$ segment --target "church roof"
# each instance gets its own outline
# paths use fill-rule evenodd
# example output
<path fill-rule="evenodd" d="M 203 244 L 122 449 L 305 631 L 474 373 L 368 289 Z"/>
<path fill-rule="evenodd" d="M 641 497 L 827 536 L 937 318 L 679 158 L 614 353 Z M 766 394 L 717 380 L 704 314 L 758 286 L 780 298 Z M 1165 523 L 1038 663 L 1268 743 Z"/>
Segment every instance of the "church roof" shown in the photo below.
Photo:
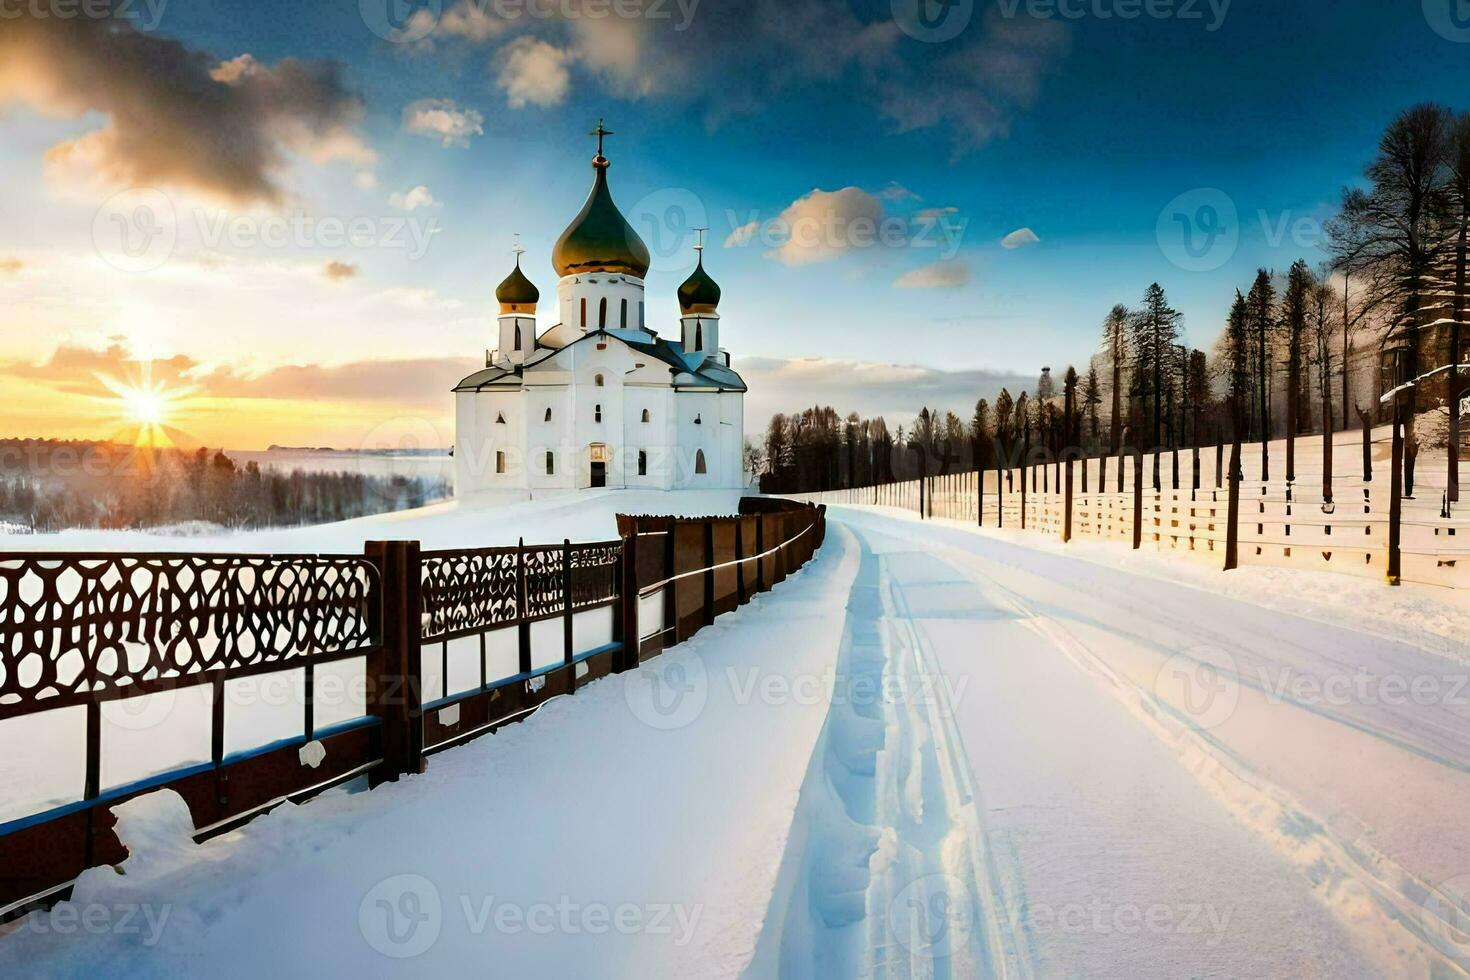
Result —
<path fill-rule="evenodd" d="M 536 304 L 539 299 L 539 291 L 519 267 L 519 255 L 517 255 L 515 267 L 496 289 L 496 299 L 503 306 L 527 306 Z"/>
<path fill-rule="evenodd" d="M 596 272 L 622 273 L 643 279 L 651 266 L 648 248 L 614 203 L 607 181 L 608 160 L 601 154 L 601 135 L 608 135 L 599 124 L 599 151 L 592 161 L 595 175 L 593 187 L 581 210 L 557 241 L 552 254 L 553 265 L 559 276 Z"/>
<path fill-rule="evenodd" d="M 721 289 L 718 285 L 703 267 L 701 251 L 696 269 L 678 289 L 678 297 L 682 313 L 710 313 L 714 312 L 721 298 Z"/>
<path fill-rule="evenodd" d="M 563 351 L 592 338 L 604 341 L 610 338 L 667 366 L 671 376 L 671 383 L 677 388 L 713 388 L 729 391 L 746 391 L 747 387 L 738 373 L 714 358 L 704 355 L 686 355 L 681 344 L 638 330 L 591 331 L 577 341 L 558 350 L 545 351 L 545 356 L 531 362 L 506 368 L 487 368 L 464 378 L 453 390 L 458 392 L 483 390 L 488 387 L 518 388 L 521 384 L 525 373 Z"/>

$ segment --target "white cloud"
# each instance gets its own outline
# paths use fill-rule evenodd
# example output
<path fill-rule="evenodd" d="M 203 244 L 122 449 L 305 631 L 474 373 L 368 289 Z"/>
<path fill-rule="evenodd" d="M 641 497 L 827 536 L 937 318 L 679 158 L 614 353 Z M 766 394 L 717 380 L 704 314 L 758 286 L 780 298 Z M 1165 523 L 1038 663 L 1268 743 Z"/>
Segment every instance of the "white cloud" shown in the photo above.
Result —
<path fill-rule="evenodd" d="M 477 111 L 459 106 L 451 99 L 418 99 L 403 109 L 403 126 L 407 132 L 441 140 L 442 147 L 468 146 L 469 138 L 475 135 L 483 135 L 483 115 Z"/>
<path fill-rule="evenodd" d="M 759 231 L 760 225 L 759 221 L 751 221 L 734 229 L 726 238 L 722 245 L 727 248 L 744 246 L 749 243 Z"/>
<path fill-rule="evenodd" d="M 776 228 L 785 233 L 785 242 L 768 254 L 788 265 L 799 265 L 827 261 L 855 248 L 867 247 L 877 242 L 884 216 L 884 207 L 878 199 L 859 188 L 850 186 L 836 191 L 813 190 L 787 207 L 777 218 Z"/>
<path fill-rule="evenodd" d="M 878 192 L 877 196 L 886 200 L 921 200 L 920 196 L 899 183 L 891 180 L 888 185 Z"/>
<path fill-rule="evenodd" d="M 1001 245 L 1007 249 L 1016 249 L 1041 242 L 1039 238 L 1029 227 L 1023 227 L 1008 234 L 1001 241 Z"/>
<path fill-rule="evenodd" d="M 938 262 L 912 270 L 899 277 L 894 284 L 898 288 L 926 289 L 937 288 L 959 288 L 969 283 L 971 275 L 969 266 L 958 259 Z"/>
<path fill-rule="evenodd" d="M 921 209 L 915 212 L 914 217 L 920 220 L 936 220 L 945 216 L 958 213 L 958 208 L 954 206 L 946 206 L 944 207 L 936 207 Z"/>
<path fill-rule="evenodd" d="M 433 207 L 441 204 L 432 195 L 425 185 L 418 185 L 405 192 L 394 192 L 388 198 L 390 206 L 403 211 L 413 211 L 420 207 Z"/>
<path fill-rule="evenodd" d="M 569 54 L 547 42 L 527 36 L 518 38 L 503 48 L 500 53 L 505 62 L 495 84 L 505 92 L 509 108 L 520 109 L 531 103 L 542 108 L 559 104 L 564 101 L 570 86 Z"/>

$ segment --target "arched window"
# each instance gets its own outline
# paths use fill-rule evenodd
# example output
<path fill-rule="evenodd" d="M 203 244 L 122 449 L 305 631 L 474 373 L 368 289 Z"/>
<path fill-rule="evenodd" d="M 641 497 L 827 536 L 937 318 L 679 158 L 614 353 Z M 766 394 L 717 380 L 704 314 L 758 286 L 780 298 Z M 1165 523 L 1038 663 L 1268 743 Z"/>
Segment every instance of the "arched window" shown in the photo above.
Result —
<path fill-rule="evenodd" d="M 696 451 L 695 464 L 695 473 L 698 475 L 703 475 L 707 473 L 706 462 L 702 448 Z"/>
<path fill-rule="evenodd" d="M 594 376 L 594 384 L 598 387 L 603 387 L 605 384 L 604 374 L 599 373 Z"/>
<path fill-rule="evenodd" d="M 547 475 L 554 475 L 554 452 L 549 450 L 545 454 L 545 470 Z"/>
<path fill-rule="evenodd" d="M 639 449 L 637 457 L 637 472 L 639 476 L 647 476 L 647 452 Z"/>
<path fill-rule="evenodd" d="M 638 323 L 639 329 L 645 329 L 645 301 L 639 301 L 638 318 Z"/>
<path fill-rule="evenodd" d="M 646 408 L 641 411 L 641 421 L 644 423 L 649 423 L 651 420 L 650 411 Z"/>
<path fill-rule="evenodd" d="M 585 329 L 587 325 L 587 300 L 584 296 L 580 302 L 580 309 L 581 327 Z"/>
<path fill-rule="evenodd" d="M 548 423 L 552 421 L 552 409 L 548 406 L 545 411 L 544 421 Z"/>
<path fill-rule="evenodd" d="M 607 297 L 602 297 L 599 302 L 599 330 L 605 330 L 607 325 L 607 316 L 608 308 Z"/>
<path fill-rule="evenodd" d="M 517 323 L 514 329 L 514 349 L 518 351 L 522 350 L 522 333 L 521 326 Z"/>
<path fill-rule="evenodd" d="M 620 325 L 622 329 L 626 329 L 628 325 L 628 299 L 622 298 L 620 305 Z"/>
<path fill-rule="evenodd" d="M 506 421 L 504 417 L 503 413 L 497 413 L 496 424 L 506 424 Z"/>
<path fill-rule="evenodd" d="M 696 320 L 695 345 L 695 350 L 703 350 L 702 329 L 702 320 Z"/>
<path fill-rule="evenodd" d="M 698 425 L 702 424 L 702 414 L 697 414 L 694 420 L 694 424 Z"/>
<path fill-rule="evenodd" d="M 601 404 L 595 404 L 594 421 L 598 423 L 602 422 L 602 408 Z"/>
<path fill-rule="evenodd" d="M 506 456 L 504 451 L 497 451 L 496 456 L 496 474 L 504 474 L 506 471 Z"/>

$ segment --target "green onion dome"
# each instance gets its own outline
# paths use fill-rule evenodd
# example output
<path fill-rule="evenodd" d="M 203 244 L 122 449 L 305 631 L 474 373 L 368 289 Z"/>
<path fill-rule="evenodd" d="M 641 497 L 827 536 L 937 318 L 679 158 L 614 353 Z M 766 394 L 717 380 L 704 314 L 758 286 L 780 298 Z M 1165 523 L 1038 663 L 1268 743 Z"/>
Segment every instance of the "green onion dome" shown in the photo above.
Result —
<path fill-rule="evenodd" d="M 677 293 L 681 310 L 684 314 L 697 313 L 714 313 L 721 297 L 721 289 L 703 267 L 701 253 L 696 269 L 679 288 Z"/>
<path fill-rule="evenodd" d="M 519 267 L 519 256 L 517 256 L 515 268 L 501 283 L 496 290 L 496 297 L 501 306 L 501 313 L 528 312 L 533 310 L 539 299 L 539 291 Z"/>
<path fill-rule="evenodd" d="M 647 246 L 614 204 L 607 182 L 608 160 L 599 153 L 593 160 L 595 179 L 593 187 L 581 210 L 556 243 L 552 256 L 553 265 L 559 276 L 598 272 L 620 273 L 644 279 L 650 265 L 650 256 Z"/>

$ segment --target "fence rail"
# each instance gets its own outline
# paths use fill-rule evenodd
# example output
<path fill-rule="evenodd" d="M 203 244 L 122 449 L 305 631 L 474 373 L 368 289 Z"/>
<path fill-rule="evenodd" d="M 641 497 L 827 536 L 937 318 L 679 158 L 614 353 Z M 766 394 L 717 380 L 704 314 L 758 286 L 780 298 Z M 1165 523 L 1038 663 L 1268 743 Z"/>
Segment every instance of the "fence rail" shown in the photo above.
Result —
<path fill-rule="evenodd" d="M 845 490 L 791 494 L 792 498 L 829 504 L 887 506 L 979 526 L 1032 530 L 1066 539 L 1083 538 L 1124 542 L 1131 546 L 1228 565 L 1233 550 L 1227 447 L 1208 447 L 1176 453 L 1131 453 L 1104 458 L 1043 458 L 1028 465 L 955 473 Z M 1293 481 L 1252 479 L 1243 472 L 1239 481 L 1233 555 L 1236 563 L 1313 569 L 1391 579 L 1391 525 L 1395 518 L 1390 480 L 1367 473 L 1333 474 L 1331 496 L 1326 495 L 1321 470 L 1298 460 Z M 1438 490 L 1401 501 L 1398 509 L 1400 580 L 1447 587 L 1470 588 L 1470 518 L 1442 516 Z M 1161 486 L 1152 482 L 1156 457 Z M 1255 472 L 1254 459 L 1243 470 Z"/>
<path fill-rule="evenodd" d="M 739 517 L 694 519 L 619 517 L 619 540 L 421 552 L 417 541 L 367 542 L 363 555 L 260 555 L 0 553 L 0 723 L 63 719 L 80 710 L 85 772 L 74 796 L 0 823 L 0 921 L 60 895 L 85 868 L 122 862 L 127 852 L 115 832 L 111 806 L 157 787 L 177 790 L 189 806 L 199 839 L 227 830 L 287 800 L 299 801 L 364 774 L 372 786 L 424 770 L 427 757 L 525 717 L 547 701 L 616 671 L 633 668 L 782 579 L 813 556 L 824 532 L 824 508 L 746 498 Z M 156 698 L 190 688 L 208 688 L 207 761 L 163 769 L 139 779 L 109 781 L 104 760 L 103 706 L 109 702 Z M 298 733 L 228 750 L 238 713 L 226 693 L 241 681 L 269 676 L 290 678 L 300 689 Z M 327 667 L 357 674 L 361 701 L 325 712 L 318 686 Z"/>

